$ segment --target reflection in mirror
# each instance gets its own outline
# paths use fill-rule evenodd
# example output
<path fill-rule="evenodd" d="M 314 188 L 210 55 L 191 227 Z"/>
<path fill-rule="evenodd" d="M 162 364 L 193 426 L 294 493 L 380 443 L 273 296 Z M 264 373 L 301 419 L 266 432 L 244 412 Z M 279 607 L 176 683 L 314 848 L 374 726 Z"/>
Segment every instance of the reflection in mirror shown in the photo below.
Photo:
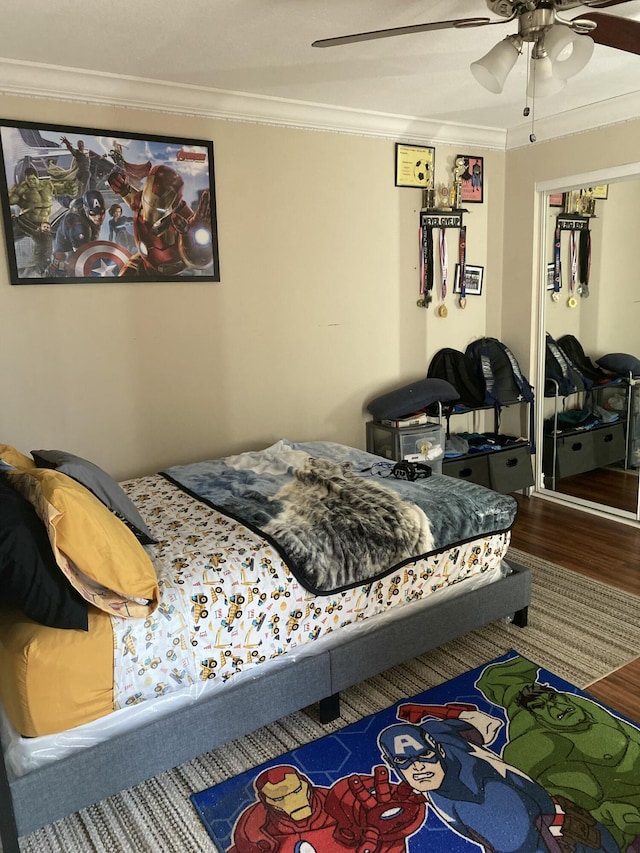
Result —
<path fill-rule="evenodd" d="M 603 506 L 615 514 L 638 518 L 638 489 L 640 462 L 640 290 L 638 280 L 638 210 L 640 206 L 640 180 L 634 179 L 545 195 L 545 289 L 542 327 L 545 375 L 537 385 L 540 390 L 544 385 L 542 460 L 542 486 L 568 502 L 589 506 Z"/>

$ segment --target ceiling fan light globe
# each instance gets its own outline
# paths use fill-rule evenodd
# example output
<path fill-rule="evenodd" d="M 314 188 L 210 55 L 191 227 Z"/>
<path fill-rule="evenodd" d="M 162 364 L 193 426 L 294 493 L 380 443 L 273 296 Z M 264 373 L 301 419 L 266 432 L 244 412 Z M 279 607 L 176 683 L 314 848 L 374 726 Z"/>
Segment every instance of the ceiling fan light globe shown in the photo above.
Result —
<path fill-rule="evenodd" d="M 537 58 L 532 58 L 531 61 L 529 81 L 526 92 L 527 96 L 535 98 L 547 97 L 555 94 L 561 91 L 566 85 L 566 80 L 557 77 L 554 73 L 553 64 L 548 56 Z"/>
<path fill-rule="evenodd" d="M 544 42 L 547 53 L 553 65 L 555 77 L 566 80 L 578 73 L 587 65 L 594 51 L 594 41 L 589 36 L 576 33 L 570 28 L 563 25 L 556 25 L 546 34 Z"/>
<path fill-rule="evenodd" d="M 482 59 L 471 64 L 470 69 L 476 80 L 489 91 L 499 95 L 502 91 L 507 77 L 513 67 L 519 55 L 519 50 L 510 36 L 495 45 Z"/>

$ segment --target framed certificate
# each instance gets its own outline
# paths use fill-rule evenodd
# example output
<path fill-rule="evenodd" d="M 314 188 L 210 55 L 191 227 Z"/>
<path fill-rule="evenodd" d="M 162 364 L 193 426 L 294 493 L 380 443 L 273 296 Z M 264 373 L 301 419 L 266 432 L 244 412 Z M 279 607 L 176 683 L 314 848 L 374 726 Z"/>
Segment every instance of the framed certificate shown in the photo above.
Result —
<path fill-rule="evenodd" d="M 397 142 L 396 146 L 395 169 L 395 185 L 399 187 L 412 187 L 426 189 L 434 189 L 435 148 L 402 144 Z"/>

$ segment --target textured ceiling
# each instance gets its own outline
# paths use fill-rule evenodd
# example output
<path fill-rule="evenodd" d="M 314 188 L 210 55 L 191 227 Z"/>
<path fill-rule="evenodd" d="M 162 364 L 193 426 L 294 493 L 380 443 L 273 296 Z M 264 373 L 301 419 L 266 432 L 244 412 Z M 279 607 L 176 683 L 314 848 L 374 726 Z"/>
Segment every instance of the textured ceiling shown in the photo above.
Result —
<path fill-rule="evenodd" d="M 305 0 L 188 0 L 179 4 L 160 0 L 114 0 L 110 3 L 31 0 L 8 0 L 3 7 L 3 24 L 0 34 L 0 61 L 33 63 L 255 95 L 342 108 L 490 128 L 509 129 L 531 123 L 524 116 L 527 59 L 521 55 L 500 96 L 485 91 L 472 77 L 468 64 L 484 55 L 497 41 L 518 30 L 514 23 L 463 30 L 443 30 L 322 49 L 310 47 L 313 40 L 350 33 L 462 17 L 490 15 L 484 0 Z M 640 100 L 640 56 L 597 45 L 589 65 L 557 95 L 535 101 L 535 121 L 555 116 L 569 117 L 577 111 L 593 108 L 593 126 L 607 120 L 602 107 L 613 99 L 629 105 L 623 115 L 632 117 Z M 640 0 L 607 9 L 608 14 L 640 20 Z M 572 18 L 587 10 L 580 5 L 564 15 Z"/>

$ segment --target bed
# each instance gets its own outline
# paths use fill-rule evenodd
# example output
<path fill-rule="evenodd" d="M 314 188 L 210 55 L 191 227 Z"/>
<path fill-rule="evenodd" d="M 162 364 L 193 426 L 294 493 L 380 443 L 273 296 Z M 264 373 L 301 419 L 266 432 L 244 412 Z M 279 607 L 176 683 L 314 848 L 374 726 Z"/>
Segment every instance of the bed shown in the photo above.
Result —
<path fill-rule="evenodd" d="M 63 451 L 33 451 L 30 456 L 0 444 L 4 498 L 31 512 L 28 546 L 39 536 L 58 592 L 71 598 L 69 613 L 33 613 L 34 601 L 0 609 L 0 734 L 2 741 L 0 834 L 5 852 L 18 850 L 17 837 L 96 802 L 287 714 L 318 702 L 322 721 L 339 716 L 339 694 L 349 686 L 506 615 L 524 627 L 530 596 L 530 572 L 505 559 L 517 505 L 513 498 L 456 479 L 400 466 L 359 450 L 327 442 L 294 443 L 284 439 L 263 450 L 169 468 L 160 473 L 116 484 L 95 464 Z"/>

